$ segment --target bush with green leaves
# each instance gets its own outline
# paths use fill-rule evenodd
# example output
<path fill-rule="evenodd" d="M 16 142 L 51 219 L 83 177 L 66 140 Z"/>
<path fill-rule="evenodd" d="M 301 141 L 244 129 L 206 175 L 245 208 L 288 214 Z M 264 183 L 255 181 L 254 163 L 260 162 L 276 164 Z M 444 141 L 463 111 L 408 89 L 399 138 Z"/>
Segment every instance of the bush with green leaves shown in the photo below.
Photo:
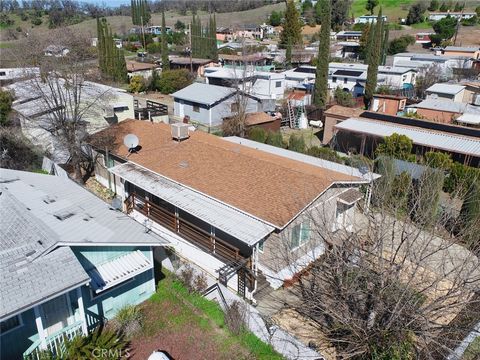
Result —
<path fill-rule="evenodd" d="M 335 100 L 339 105 L 347 107 L 353 107 L 355 104 L 352 94 L 348 91 L 343 90 L 341 87 L 337 87 L 334 93 L 334 96 Z"/>
<path fill-rule="evenodd" d="M 339 163 L 343 163 L 343 161 L 342 157 L 338 155 L 336 151 L 327 147 L 312 146 L 305 152 L 309 155 L 312 156 L 326 160 L 335 162 Z"/>
<path fill-rule="evenodd" d="M 144 77 L 140 75 L 135 75 L 130 78 L 130 81 L 128 87 L 128 91 L 132 93 L 137 93 L 144 92 L 147 88 L 147 84 Z"/>
<path fill-rule="evenodd" d="M 248 138 L 251 140 L 262 143 L 265 143 L 267 139 L 267 132 L 261 127 L 253 127 L 249 129 L 248 134 Z"/>
<path fill-rule="evenodd" d="M 282 133 L 280 131 L 272 132 L 274 131 L 269 131 L 267 135 L 266 142 L 266 144 L 281 148 L 286 148 L 286 145 L 284 141 Z"/>
<path fill-rule="evenodd" d="M 305 153 L 306 147 L 305 141 L 302 135 L 298 134 L 292 133 L 289 138 L 288 143 L 288 149 L 294 151 L 301 153 Z"/>
<path fill-rule="evenodd" d="M 188 86 L 193 82 L 193 77 L 187 69 L 176 69 L 174 70 L 166 70 L 162 72 L 158 80 L 155 85 L 156 90 L 157 90 L 164 94 L 170 94 Z"/>
<path fill-rule="evenodd" d="M 43 21 L 42 20 L 40 17 L 33 17 L 31 20 L 32 25 L 37 26 L 41 25 Z"/>
<path fill-rule="evenodd" d="M 132 305 L 126 305 L 119 309 L 113 321 L 112 322 L 115 329 L 119 332 L 123 334 L 128 338 L 129 338 L 140 331 L 142 326 L 143 318 L 143 314 L 138 306 Z"/>
<path fill-rule="evenodd" d="M 396 38 L 389 42 L 387 53 L 390 55 L 394 55 L 398 53 L 404 52 L 406 51 L 408 46 L 413 44 L 415 43 L 415 39 L 413 36 L 409 35 L 403 35 L 398 38 Z"/>
<path fill-rule="evenodd" d="M 378 145 L 376 151 L 376 155 L 378 156 L 382 155 L 391 157 L 402 160 L 415 160 L 415 155 L 412 154 L 413 142 L 411 139 L 404 135 L 393 133 L 392 135 L 384 138 L 384 142 Z"/>
<path fill-rule="evenodd" d="M 8 91 L 0 90 L 0 126 L 4 126 L 9 124 L 9 114 L 11 113 L 13 100 L 14 98 L 12 92 Z"/>

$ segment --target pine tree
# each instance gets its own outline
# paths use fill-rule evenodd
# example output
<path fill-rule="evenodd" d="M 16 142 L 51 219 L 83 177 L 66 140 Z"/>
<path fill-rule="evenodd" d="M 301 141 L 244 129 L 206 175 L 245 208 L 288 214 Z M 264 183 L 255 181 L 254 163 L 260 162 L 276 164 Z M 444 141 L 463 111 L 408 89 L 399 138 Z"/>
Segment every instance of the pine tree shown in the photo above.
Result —
<path fill-rule="evenodd" d="M 216 17 L 214 13 L 213 18 L 210 23 L 211 49 L 211 56 L 210 58 L 214 61 L 218 61 L 218 51 L 216 37 Z"/>
<path fill-rule="evenodd" d="M 162 70 L 168 70 L 170 67 L 168 52 L 169 52 L 168 47 L 167 35 L 165 21 L 165 14 L 163 10 L 162 12 L 162 35 L 161 39 L 162 57 Z"/>
<path fill-rule="evenodd" d="M 122 82 L 126 82 L 128 78 L 125 58 L 123 50 L 118 49 L 114 43 L 112 31 L 107 22 L 104 18 L 101 20 L 97 18 L 97 32 L 98 40 L 97 47 L 99 63 L 99 67 L 102 75 L 115 81 Z"/>
<path fill-rule="evenodd" d="M 314 101 L 315 105 L 322 109 L 325 109 L 328 99 L 328 72 L 330 52 L 330 42 L 331 20 L 331 0 L 321 0 L 321 25 L 317 63 L 315 85 Z"/>
<path fill-rule="evenodd" d="M 280 44 L 285 47 L 290 39 L 292 46 L 302 44 L 302 37 L 301 33 L 302 27 L 300 20 L 299 12 L 298 12 L 294 0 L 287 0 L 287 7 L 285 13 L 285 19 L 283 25 L 283 29 L 280 35 Z"/>
<path fill-rule="evenodd" d="M 374 33 L 372 42 L 370 45 L 368 61 L 368 66 L 366 83 L 365 87 L 364 102 L 366 108 L 369 109 L 372 98 L 377 86 L 378 67 L 381 59 L 381 48 L 383 37 L 383 27 L 382 8 L 380 8 L 374 28 Z"/>

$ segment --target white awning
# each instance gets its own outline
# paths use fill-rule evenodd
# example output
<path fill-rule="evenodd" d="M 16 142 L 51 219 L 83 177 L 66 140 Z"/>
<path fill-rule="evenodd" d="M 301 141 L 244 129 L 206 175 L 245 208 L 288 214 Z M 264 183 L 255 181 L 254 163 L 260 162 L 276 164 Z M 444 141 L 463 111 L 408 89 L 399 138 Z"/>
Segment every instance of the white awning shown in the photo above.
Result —
<path fill-rule="evenodd" d="M 153 263 L 139 250 L 123 255 L 113 260 L 98 266 L 92 270 L 87 272 L 91 279 L 90 285 L 95 293 L 99 293 L 127 280 L 143 272 L 153 268 Z"/>

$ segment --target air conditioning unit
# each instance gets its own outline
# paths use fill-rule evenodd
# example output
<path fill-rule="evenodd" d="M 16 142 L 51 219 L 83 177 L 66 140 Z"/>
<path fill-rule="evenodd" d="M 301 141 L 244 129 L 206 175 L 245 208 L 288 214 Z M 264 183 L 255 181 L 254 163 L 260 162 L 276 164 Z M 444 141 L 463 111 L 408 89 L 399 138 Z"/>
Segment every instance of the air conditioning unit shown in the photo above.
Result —
<path fill-rule="evenodd" d="M 173 139 L 179 141 L 181 141 L 189 138 L 189 124 L 181 123 L 175 123 L 171 125 L 171 134 Z"/>
<path fill-rule="evenodd" d="M 473 99 L 473 105 L 476 105 L 480 106 L 480 94 L 474 94 Z"/>

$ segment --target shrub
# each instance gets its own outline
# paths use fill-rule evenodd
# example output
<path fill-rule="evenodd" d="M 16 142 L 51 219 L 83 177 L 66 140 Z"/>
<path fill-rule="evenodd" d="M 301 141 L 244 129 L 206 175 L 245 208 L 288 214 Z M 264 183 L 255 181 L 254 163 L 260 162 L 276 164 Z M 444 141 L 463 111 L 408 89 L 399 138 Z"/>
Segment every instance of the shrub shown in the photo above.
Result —
<path fill-rule="evenodd" d="M 13 98 L 13 94 L 11 92 L 7 91 L 0 90 L 0 126 L 4 126 L 9 124 L 9 115 L 12 109 Z"/>
<path fill-rule="evenodd" d="M 153 54 L 157 54 L 161 53 L 162 47 L 161 43 L 159 42 L 155 42 L 148 44 L 146 47 L 148 52 Z"/>
<path fill-rule="evenodd" d="M 334 93 L 334 97 L 337 103 L 338 104 L 342 106 L 349 107 L 355 106 L 354 105 L 354 101 L 351 93 L 347 91 L 344 91 L 341 87 L 337 87 L 337 88 Z"/>
<path fill-rule="evenodd" d="M 186 287 L 189 292 L 193 292 L 194 290 L 193 280 L 194 278 L 194 271 L 193 269 L 189 264 L 185 265 L 183 269 L 179 272 L 178 277 L 181 283 Z"/>
<path fill-rule="evenodd" d="M 329 148 L 327 148 L 316 146 L 312 146 L 307 150 L 307 154 L 318 158 L 339 163 L 343 163 L 343 159 L 333 150 Z"/>
<path fill-rule="evenodd" d="M 266 144 L 282 148 L 286 148 L 286 145 L 283 139 L 282 133 L 278 131 L 276 132 L 269 131 L 267 135 L 266 142 Z"/>
<path fill-rule="evenodd" d="M 246 308 L 245 304 L 236 300 L 227 306 L 225 310 L 224 320 L 227 327 L 233 334 L 238 336 L 240 334 L 245 330 L 246 320 Z"/>
<path fill-rule="evenodd" d="M 288 142 L 288 149 L 294 151 L 302 153 L 304 153 L 306 148 L 305 141 L 302 135 L 300 134 L 291 134 L 291 135 Z"/>
<path fill-rule="evenodd" d="M 143 315 L 141 311 L 137 306 L 133 305 L 124 305 L 117 313 L 113 322 L 115 329 L 120 332 L 124 334 L 128 338 L 135 334 L 139 332 L 141 328 L 143 319 Z"/>
<path fill-rule="evenodd" d="M 413 36 L 409 35 L 402 35 L 401 37 L 394 39 L 391 41 L 389 43 L 387 51 L 389 55 L 393 55 L 398 53 L 405 52 L 409 44 L 410 45 L 411 45 L 415 43 L 415 39 Z"/>
<path fill-rule="evenodd" d="M 31 21 L 32 25 L 37 26 L 41 25 L 42 23 L 42 19 L 39 17 L 33 17 Z"/>
<path fill-rule="evenodd" d="M 194 279 L 193 283 L 193 287 L 194 291 L 201 294 L 206 290 L 208 285 L 207 280 L 207 279 L 204 273 L 202 272 L 203 273 L 199 273 Z"/>
<path fill-rule="evenodd" d="M 193 77 L 187 69 L 180 69 L 176 70 L 166 70 L 162 72 L 159 79 L 155 85 L 156 89 L 165 94 L 170 94 L 190 85 L 193 81 Z"/>
<path fill-rule="evenodd" d="M 256 141 L 261 143 L 265 143 L 267 139 L 267 133 L 263 128 L 259 127 L 252 127 L 248 132 L 248 138 L 251 140 Z"/>
<path fill-rule="evenodd" d="M 139 75 L 134 75 L 134 76 L 130 78 L 130 82 L 128 86 L 128 91 L 132 93 L 138 93 L 142 92 L 146 90 L 147 86 L 146 82 L 143 76 Z"/>

